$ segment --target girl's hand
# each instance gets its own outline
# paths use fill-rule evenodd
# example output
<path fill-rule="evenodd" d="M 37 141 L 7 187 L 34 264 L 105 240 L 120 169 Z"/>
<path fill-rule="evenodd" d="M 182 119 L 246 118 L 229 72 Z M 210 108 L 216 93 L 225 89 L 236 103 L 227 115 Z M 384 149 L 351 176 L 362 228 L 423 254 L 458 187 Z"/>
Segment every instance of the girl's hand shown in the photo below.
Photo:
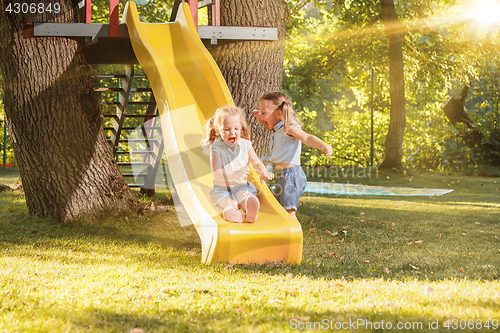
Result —
<path fill-rule="evenodd" d="M 270 180 L 274 178 L 274 174 L 272 173 L 266 172 L 264 172 L 260 174 L 260 179 L 262 184 L 263 182 L 263 181 L 267 179 L 268 180 Z"/>
<path fill-rule="evenodd" d="M 247 165 L 246 166 L 237 171 L 236 174 L 237 177 L 235 178 L 246 178 L 250 173 L 250 167 L 251 166 Z"/>
<path fill-rule="evenodd" d="M 251 112 L 257 119 L 258 122 L 262 122 L 261 121 L 262 114 L 261 111 L 257 109 L 253 109 Z"/>
<path fill-rule="evenodd" d="M 322 150 L 326 155 L 328 158 L 331 157 L 333 150 L 331 146 L 327 144 L 326 143 L 326 147 Z"/>

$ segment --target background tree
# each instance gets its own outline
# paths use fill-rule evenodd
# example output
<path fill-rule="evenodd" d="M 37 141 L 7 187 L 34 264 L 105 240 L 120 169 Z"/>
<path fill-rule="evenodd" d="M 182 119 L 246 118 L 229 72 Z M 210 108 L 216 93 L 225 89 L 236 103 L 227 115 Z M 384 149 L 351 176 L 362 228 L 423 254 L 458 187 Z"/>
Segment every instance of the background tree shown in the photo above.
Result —
<path fill-rule="evenodd" d="M 133 207 L 135 200 L 114 161 L 102 128 L 98 103 L 94 96 L 89 67 L 85 62 L 82 40 L 73 38 L 24 38 L 23 31 L 27 22 L 79 22 L 80 18 L 74 1 L 66 0 L 58 1 L 61 10 L 56 12 L 53 1 L 40 1 L 37 5 L 43 4 L 46 9 L 50 3 L 52 12 L 18 13 L 7 11 L 10 1 L 0 0 L 2 11 L 0 15 L 0 65 L 3 76 L 4 103 L 9 131 L 24 187 L 29 213 L 41 216 L 56 216 L 63 222 L 81 215 L 91 215 L 103 209 Z"/>
<path fill-rule="evenodd" d="M 288 21 L 284 71 L 284 89 L 292 95 L 297 103 L 296 107 L 309 130 L 313 131 L 334 146 L 335 160 L 326 160 L 314 151 L 304 150 L 304 162 L 310 164 L 355 164 L 365 166 L 369 164 L 370 136 L 370 108 L 374 108 L 374 163 L 381 165 L 385 154 L 383 147 L 388 130 L 390 105 L 387 38 L 381 19 L 379 0 L 354 1 L 325 1 L 321 7 L 318 1 L 315 6 L 309 5 Z M 495 93 L 498 89 L 498 29 L 488 29 L 483 32 L 470 14 L 471 10 L 461 1 L 452 0 L 440 2 L 424 0 L 399 1 L 396 8 L 401 28 L 405 31 L 402 41 L 405 82 L 405 116 L 407 125 L 402 146 L 404 167 L 438 170 L 476 166 L 480 157 L 463 147 L 443 113 L 442 107 L 451 95 L 458 97 L 464 84 L 474 86 L 470 91 L 465 104 L 470 116 L 484 136 L 485 141 L 492 142 L 496 136 L 492 135 L 496 116 Z M 371 102 L 371 82 L 374 86 L 373 106 Z M 375 77 L 370 76 L 371 68 Z"/>
<path fill-rule="evenodd" d="M 404 67 L 402 45 L 402 27 L 395 9 L 393 0 L 381 0 L 381 17 L 383 21 L 387 38 L 388 52 L 389 75 L 390 97 L 391 99 L 389 127 L 385 143 L 385 158 L 380 168 L 403 170 L 402 161 L 402 148 L 405 126 L 405 95 L 404 72 Z"/>
<path fill-rule="evenodd" d="M 284 88 L 297 102 L 296 108 L 305 122 L 308 131 L 320 136 L 334 147 L 335 161 L 328 160 L 313 150 L 303 147 L 305 164 L 320 164 L 343 163 L 368 166 L 370 159 L 370 148 L 369 115 L 367 111 L 371 108 L 370 95 L 370 68 L 374 68 L 378 78 L 375 84 L 375 106 L 377 111 L 388 109 L 390 101 L 387 95 L 388 87 L 385 80 L 387 46 L 382 41 L 385 37 L 379 26 L 379 1 L 360 1 L 338 2 L 331 2 L 324 7 L 308 5 L 304 11 L 297 12 L 287 26 L 287 43 L 284 70 Z M 380 129 L 387 121 L 384 113 L 378 112 L 375 119 L 375 138 L 377 143 L 385 137 Z M 375 163 L 383 153 L 378 148 L 375 152 Z"/>

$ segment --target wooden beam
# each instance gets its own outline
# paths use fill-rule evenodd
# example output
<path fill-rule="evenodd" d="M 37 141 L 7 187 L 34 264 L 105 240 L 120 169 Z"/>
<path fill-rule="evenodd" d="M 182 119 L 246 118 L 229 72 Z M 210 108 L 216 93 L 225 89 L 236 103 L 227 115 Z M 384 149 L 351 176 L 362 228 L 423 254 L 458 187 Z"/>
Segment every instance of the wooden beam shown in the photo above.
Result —
<path fill-rule="evenodd" d="M 33 31 L 35 37 L 49 36 L 54 37 L 91 37 L 93 39 L 110 36 L 108 32 L 111 28 L 108 24 L 93 23 L 89 24 L 81 23 L 34 23 Z M 250 40 L 277 40 L 277 29 L 270 27 L 238 27 L 216 26 L 199 26 L 198 32 L 201 39 L 211 39 Z M 128 39 L 129 37 L 126 25 L 119 24 L 118 29 L 119 32 L 116 38 L 124 38 Z"/>
<path fill-rule="evenodd" d="M 198 32 L 200 39 L 218 39 L 241 40 L 277 40 L 277 28 L 261 27 L 238 27 L 216 26 L 199 26 Z"/>
<path fill-rule="evenodd" d="M 93 41 L 96 37 L 109 37 L 111 28 L 109 24 L 91 23 L 33 23 L 33 35 L 36 37 L 46 36 L 57 37 L 91 37 Z M 128 31 L 126 25 L 118 25 L 118 33 L 113 37 L 124 38 L 129 38 Z"/>
<path fill-rule="evenodd" d="M 188 0 L 189 5 L 191 13 L 195 26 L 198 32 L 198 0 Z"/>
<path fill-rule="evenodd" d="M 86 45 L 85 50 L 87 60 L 89 64 L 138 64 L 138 61 L 136 57 L 130 41 L 128 38 L 105 37 L 99 37 L 92 43 Z"/>
<path fill-rule="evenodd" d="M 91 0 L 85 0 L 85 23 L 91 23 L 91 9 L 92 11 L 91 4 Z"/>
<path fill-rule="evenodd" d="M 220 26 L 220 0 L 214 0 L 214 3 L 212 7 L 212 25 L 215 26 Z"/>
<path fill-rule="evenodd" d="M 210 5 L 213 5 L 215 0 L 202 0 L 198 2 L 198 8 L 202 8 Z"/>
<path fill-rule="evenodd" d="M 110 6 L 109 11 L 110 15 L 109 22 L 109 35 L 110 37 L 114 37 L 118 36 L 119 32 L 118 30 L 119 22 L 118 23 L 119 15 L 119 0 L 110 0 Z"/>
<path fill-rule="evenodd" d="M 215 26 L 220 26 L 220 0 L 203 0 L 198 2 L 198 8 L 203 8 L 209 6 L 208 11 L 210 18 L 211 16 L 211 21 L 210 25 Z"/>

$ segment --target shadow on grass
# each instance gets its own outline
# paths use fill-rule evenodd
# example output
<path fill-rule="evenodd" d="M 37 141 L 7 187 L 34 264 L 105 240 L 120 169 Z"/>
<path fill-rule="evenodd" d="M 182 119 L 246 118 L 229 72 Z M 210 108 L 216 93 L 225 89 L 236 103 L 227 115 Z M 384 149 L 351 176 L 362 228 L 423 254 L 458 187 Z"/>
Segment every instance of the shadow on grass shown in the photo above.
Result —
<path fill-rule="evenodd" d="M 422 304 L 430 308 L 441 309 L 441 304 L 437 301 L 424 297 L 419 299 L 387 300 L 381 303 L 368 304 L 364 299 L 356 301 L 367 310 L 339 310 L 333 303 L 330 310 L 323 310 L 332 301 L 322 298 L 321 310 L 293 307 L 294 297 L 289 296 L 279 305 L 268 305 L 258 311 L 252 311 L 252 305 L 247 303 L 238 309 L 224 307 L 220 304 L 199 312 L 195 303 L 192 308 L 179 309 L 168 307 L 168 300 L 149 301 L 151 305 L 150 309 L 139 311 L 131 307 L 120 311 L 92 306 L 81 309 L 68 310 L 38 309 L 26 315 L 37 315 L 36 311 L 52 313 L 52 317 L 65 322 L 68 329 L 76 331 L 85 330 L 116 332 L 131 332 L 134 327 L 146 332 L 210 332 L 222 330 L 228 332 L 248 332 L 250 328 L 257 332 L 306 330 L 311 331 L 388 331 L 393 330 L 415 332 L 449 332 L 453 325 L 460 324 L 460 319 L 453 323 L 453 318 L 445 317 L 441 314 L 424 316 L 419 310 L 411 310 L 412 304 L 416 309 Z M 500 311 L 500 305 L 490 301 L 473 301 L 459 300 L 452 305 L 457 308 L 486 308 L 492 311 Z M 473 321 L 474 325 L 484 325 L 488 319 L 490 329 L 498 328 L 498 319 L 474 317 Z M 467 325 L 467 320 L 462 320 L 462 325 Z M 40 329 L 48 324 L 41 323 Z M 400 312 L 405 309 L 404 317 Z"/>
<path fill-rule="evenodd" d="M 304 200 L 298 211 L 298 217 L 304 233 L 303 260 L 300 266 L 275 264 L 235 266 L 243 271 L 265 272 L 269 274 L 287 274 L 302 275 L 314 278 L 340 279 L 375 278 L 404 280 L 409 278 L 423 280 L 467 279 L 490 280 L 498 279 L 500 275 L 498 260 L 498 238 L 500 234 L 496 202 L 492 202 L 477 206 L 471 206 L 464 202 L 450 202 L 449 198 L 389 197 L 360 196 L 355 198 L 328 196 L 323 195 Z M 337 231 L 336 237 L 331 235 Z"/>
<path fill-rule="evenodd" d="M 495 264 L 497 240 L 492 236 L 499 232 L 497 224 L 489 222 L 484 214 L 480 225 L 475 224 L 475 216 L 454 218 L 457 210 L 453 208 L 444 212 L 436 211 L 441 204 L 431 199 L 400 198 L 392 200 L 369 197 L 346 201 L 342 198 L 332 203 L 333 198 L 322 196 L 306 202 L 298 211 L 304 235 L 304 250 L 302 264 L 298 266 L 273 263 L 262 265 L 235 265 L 235 269 L 245 272 L 258 272 L 274 275 L 293 274 L 315 278 L 340 279 L 375 278 L 404 280 L 410 278 L 436 280 L 455 278 L 482 279 L 498 279 L 498 268 Z M 23 202 L 15 194 L 9 194 L 16 213 L 10 213 L 12 218 L 2 219 L 1 225 L 0 243 L 16 247 L 18 256 L 33 256 L 33 249 L 44 252 L 39 260 L 80 261 L 87 262 L 96 256 L 104 257 L 108 255 L 119 259 L 121 252 L 128 254 L 122 260 L 133 262 L 143 260 L 160 265 L 168 258 L 178 257 L 175 263 L 193 267 L 199 265 L 201 253 L 199 238 L 193 226 L 181 227 L 173 212 L 142 216 L 130 212 L 106 213 L 100 221 L 79 220 L 71 223 L 62 224 L 52 219 L 43 219 L 29 216 L 25 210 L 18 211 Z M 383 207 L 386 200 L 394 205 L 388 208 L 375 207 L 368 201 L 375 200 Z M 326 233 L 326 229 L 332 232 L 344 230 L 348 233 L 334 237 Z M 413 206 L 424 203 L 432 211 L 419 211 Z M 68 256 L 68 249 L 86 256 Z M 152 245 L 163 251 L 159 256 L 156 250 L 151 250 Z"/>
<path fill-rule="evenodd" d="M 488 186 L 473 188 L 474 179 L 470 179 L 450 194 L 437 197 L 398 197 L 317 195 L 311 198 L 303 197 L 303 204 L 297 213 L 304 233 L 304 247 L 302 264 L 298 266 L 271 263 L 267 265 L 235 265 L 236 269 L 245 272 L 262 272 L 273 275 L 291 274 L 330 279 L 350 278 L 415 279 L 442 280 L 451 278 L 484 279 L 498 279 L 498 241 L 494 236 L 500 236 L 498 224 L 498 198 L 490 195 L 497 183 L 478 181 Z M 114 213 L 108 212 L 98 221 L 80 220 L 62 225 L 54 220 L 31 217 L 27 214 L 23 198 L 18 192 L 0 194 L 0 241 L 19 247 L 56 248 L 81 251 L 90 257 L 98 251 L 116 254 L 124 247 L 132 248 L 130 260 L 135 260 L 145 254 L 155 263 L 164 262 L 164 257 L 148 254 L 147 247 L 153 244 L 166 251 L 176 251 L 169 256 L 179 255 L 189 260 L 181 260 L 185 265 L 192 266 L 199 264 L 201 253 L 199 238 L 193 226 L 181 227 L 173 212 L 142 216 L 130 212 Z M 335 237 L 327 234 L 326 230 L 331 232 L 342 231 L 348 232 Z M 53 253 L 45 259 L 57 260 L 59 255 Z M 463 194 L 464 188 L 470 189 L 470 194 Z M 33 255 L 31 251 L 20 252 L 26 255 Z M 486 201 L 481 195 L 488 191 Z M 100 244 L 105 246 L 95 247 L 91 244 Z"/>
<path fill-rule="evenodd" d="M 41 218 L 29 215 L 26 209 L 25 202 L 19 193 L 14 192 L 0 195 L 0 243 L 6 248 L 10 248 L 9 254 L 15 253 L 19 256 L 33 256 L 38 253 L 38 260 L 70 261 L 75 264 L 81 261 L 91 261 L 93 257 L 113 257 L 117 258 L 122 254 L 126 253 L 130 260 L 144 259 L 153 262 L 161 263 L 167 259 L 155 252 L 160 251 L 164 254 L 169 255 L 176 254 L 189 260 L 182 260 L 183 264 L 188 265 L 198 263 L 201 251 L 199 239 L 193 226 L 181 227 L 172 208 L 168 212 L 139 215 L 135 211 L 108 212 L 104 213 L 99 220 L 80 219 L 67 223 L 60 223 L 54 218 Z M 73 255 L 67 253 L 72 251 Z"/>

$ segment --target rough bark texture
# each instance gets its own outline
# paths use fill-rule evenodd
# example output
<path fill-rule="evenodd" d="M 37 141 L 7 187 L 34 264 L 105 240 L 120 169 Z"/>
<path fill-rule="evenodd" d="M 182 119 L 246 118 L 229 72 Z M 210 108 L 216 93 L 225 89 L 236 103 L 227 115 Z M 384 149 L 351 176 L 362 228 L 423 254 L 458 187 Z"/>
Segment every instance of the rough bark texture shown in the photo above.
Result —
<path fill-rule="evenodd" d="M 25 191 L 28 209 L 31 214 L 45 217 L 55 216 L 64 221 L 83 215 L 92 215 L 100 210 L 108 208 L 113 209 L 128 208 L 135 204 L 134 198 L 118 169 L 105 138 L 101 122 L 98 103 L 94 96 L 89 69 L 85 63 L 82 41 L 72 38 L 23 38 L 22 30 L 24 22 L 74 22 L 78 20 L 75 8 L 76 2 L 69 0 L 59 0 L 62 11 L 58 14 L 46 12 L 19 14 L 5 12 L 9 0 L 0 0 L 2 11 L 0 15 L 0 64 L 3 76 L 4 102 L 9 131 Z M 50 1 L 41 1 L 47 5 Z"/>
<path fill-rule="evenodd" d="M 213 48 L 211 52 L 221 71 L 229 87 L 236 105 L 245 109 L 249 114 L 247 119 L 251 128 L 253 145 L 258 155 L 262 156 L 269 153 L 269 144 L 270 132 L 257 122 L 254 117 L 248 112 L 257 107 L 257 99 L 266 92 L 277 91 L 281 90 L 285 35 L 285 27 L 288 14 L 287 3 L 283 0 L 221 0 L 221 26 L 249 26 L 274 27 L 278 29 L 278 41 L 218 41 L 218 45 Z"/>
<path fill-rule="evenodd" d="M 388 44 L 389 78 L 391 104 L 390 113 L 390 122 L 388 132 L 385 143 L 385 157 L 384 161 L 380 167 L 382 169 L 396 169 L 402 171 L 402 146 L 405 128 L 405 95 L 404 72 L 404 67 L 401 36 L 401 25 L 396 12 L 393 0 L 381 0 L 381 9 L 382 19 L 384 23 Z"/>

